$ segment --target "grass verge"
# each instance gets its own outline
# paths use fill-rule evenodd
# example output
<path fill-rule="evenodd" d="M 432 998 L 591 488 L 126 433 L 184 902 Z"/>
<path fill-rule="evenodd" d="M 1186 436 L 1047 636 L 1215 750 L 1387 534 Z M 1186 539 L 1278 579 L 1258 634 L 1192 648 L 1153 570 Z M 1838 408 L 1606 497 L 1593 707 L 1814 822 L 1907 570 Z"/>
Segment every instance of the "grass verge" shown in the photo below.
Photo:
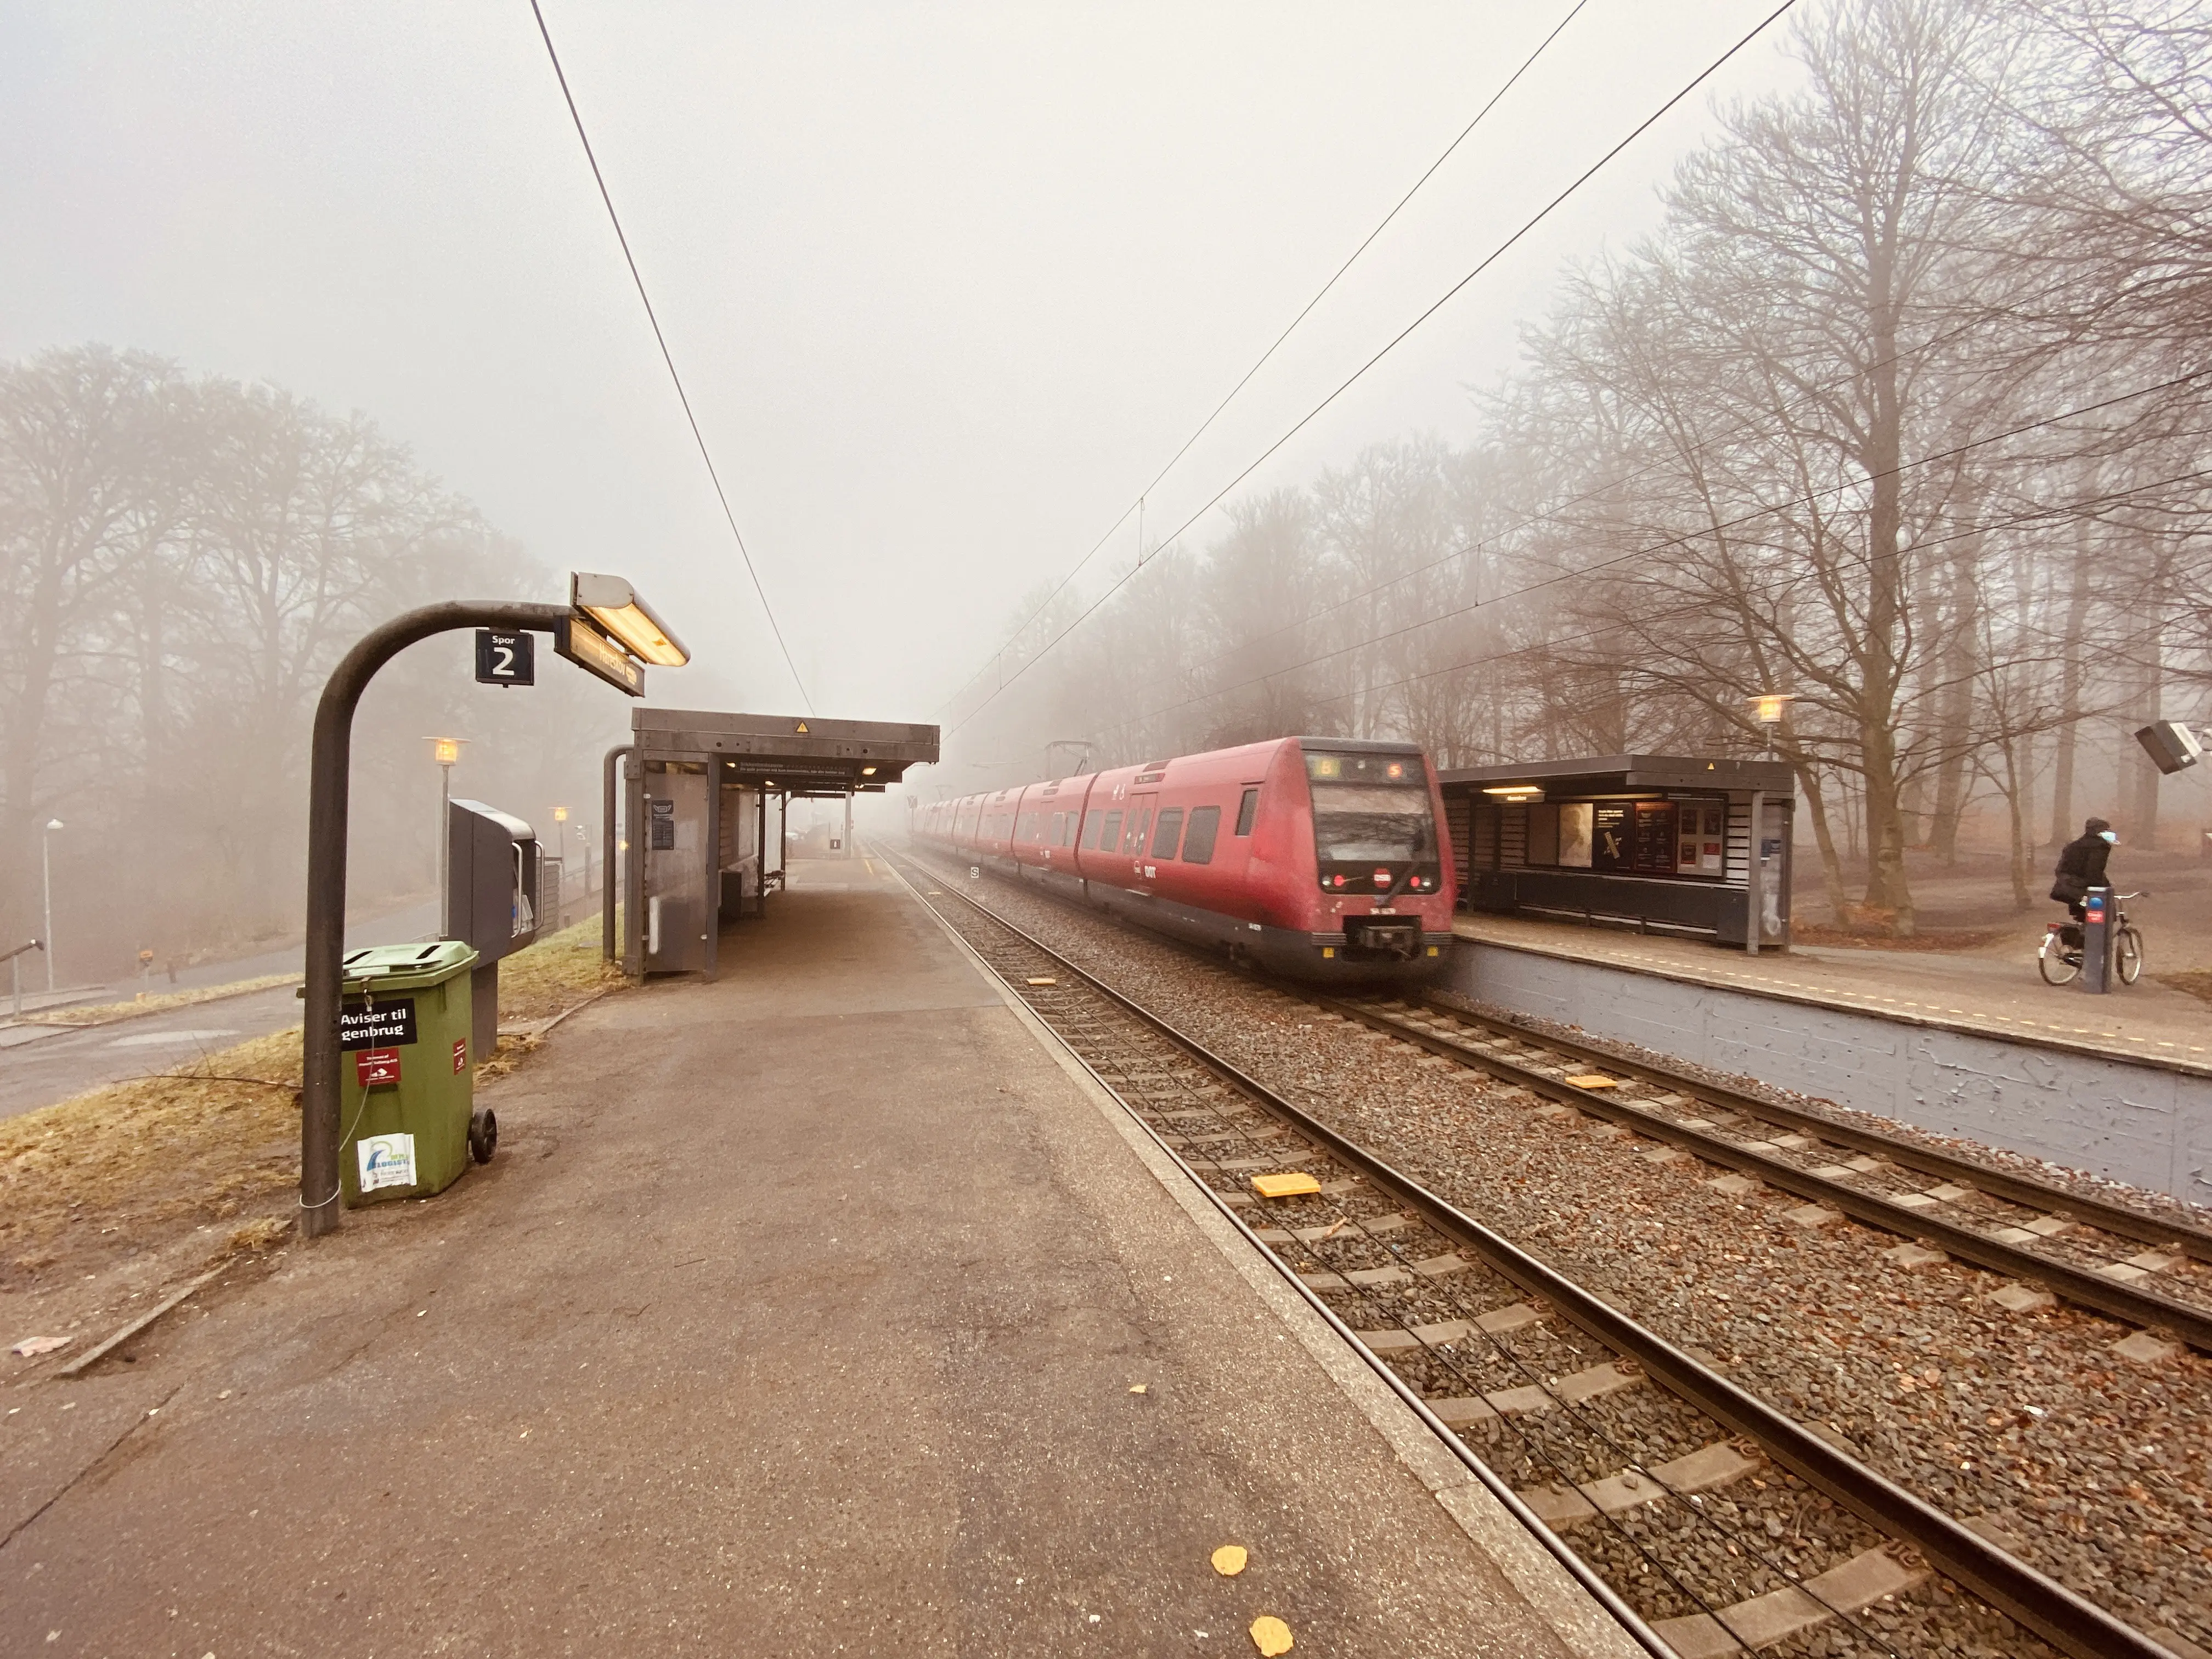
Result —
<path fill-rule="evenodd" d="M 74 1027 L 96 1026 L 298 982 L 299 974 L 278 974 L 211 987 L 143 995 L 131 1001 L 48 1010 L 23 1016 L 23 1023 Z"/>
<path fill-rule="evenodd" d="M 160 1075 L 112 1085 L 0 1122 L 0 1287 L 15 1288 L 51 1272 L 82 1273 L 104 1257 L 156 1245 L 195 1226 L 263 1211 L 255 1228 L 289 1228 L 298 1176 L 301 1033 L 293 1028 L 217 1051 Z M 501 963 L 501 1019 L 533 1020 L 549 1017 L 622 980 L 599 956 L 599 921 L 595 918 L 536 944 Z M 529 1037 L 505 1039 L 479 1077 L 501 1076 L 537 1045 Z"/>

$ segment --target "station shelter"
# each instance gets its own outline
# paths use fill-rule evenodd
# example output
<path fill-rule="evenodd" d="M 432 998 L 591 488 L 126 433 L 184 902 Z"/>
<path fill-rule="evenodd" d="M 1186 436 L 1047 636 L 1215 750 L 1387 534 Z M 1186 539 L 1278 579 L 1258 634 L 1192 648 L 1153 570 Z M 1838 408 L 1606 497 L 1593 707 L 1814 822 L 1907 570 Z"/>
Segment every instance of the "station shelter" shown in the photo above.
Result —
<path fill-rule="evenodd" d="M 609 848 L 609 909 L 619 903 L 621 961 L 628 974 L 692 973 L 715 978 L 723 925 L 760 915 L 784 883 L 786 821 L 792 799 L 841 799 L 848 803 L 843 849 L 850 850 L 850 802 L 855 794 L 881 793 L 912 766 L 939 759 L 939 732 L 937 726 L 642 708 L 634 709 L 632 742 L 609 756 L 611 788 L 619 764 L 620 817 L 629 833 Z"/>
<path fill-rule="evenodd" d="M 1463 908 L 1472 912 L 1528 915 L 1699 939 L 1748 951 L 1788 949 L 1794 778 L 1786 762 L 1643 755 L 1618 756 L 1486 766 L 1439 774 Z"/>

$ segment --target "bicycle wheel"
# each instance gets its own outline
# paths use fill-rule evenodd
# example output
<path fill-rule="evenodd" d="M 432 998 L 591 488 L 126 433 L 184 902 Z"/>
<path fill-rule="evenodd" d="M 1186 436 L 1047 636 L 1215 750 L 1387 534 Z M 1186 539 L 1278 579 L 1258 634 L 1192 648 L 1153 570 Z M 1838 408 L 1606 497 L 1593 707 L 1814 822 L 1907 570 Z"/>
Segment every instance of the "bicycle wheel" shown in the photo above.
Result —
<path fill-rule="evenodd" d="M 2055 986 L 2068 984 L 2078 975 L 2081 967 L 2081 957 L 2068 952 L 2062 943 L 2054 937 L 2046 936 L 2045 942 L 2039 954 L 2039 968 L 2045 982 Z"/>
<path fill-rule="evenodd" d="M 2137 981 L 2142 969 L 2144 957 L 2142 936 L 2132 926 L 2124 926 L 2118 930 L 2115 941 L 2114 967 L 2118 978 L 2123 984 L 2132 985 Z"/>

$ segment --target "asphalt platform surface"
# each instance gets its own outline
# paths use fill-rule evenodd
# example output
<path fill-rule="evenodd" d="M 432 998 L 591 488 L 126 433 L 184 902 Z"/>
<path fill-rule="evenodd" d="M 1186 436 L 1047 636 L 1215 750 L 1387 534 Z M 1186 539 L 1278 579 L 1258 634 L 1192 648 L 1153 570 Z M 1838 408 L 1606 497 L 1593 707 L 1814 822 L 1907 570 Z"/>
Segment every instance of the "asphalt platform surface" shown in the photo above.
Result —
<path fill-rule="evenodd" d="M 1304 1655 L 1620 1656 L 1626 1641 L 1257 1259 L 1048 1049 L 884 867 L 860 861 L 794 866 L 793 891 L 726 938 L 721 982 L 668 981 L 604 1000 L 568 1021 L 527 1066 L 483 1091 L 503 1126 L 499 1158 L 436 1200 L 351 1213 L 340 1232 L 222 1283 L 75 1382 L 9 1362 L 0 1409 L 0 1652 L 46 1655 L 811 1654 L 1249 1654 L 1255 1616 L 1284 1619 Z M 1232 1541 L 1251 1552 L 1242 1577 L 1217 1577 L 1209 1553 Z"/>

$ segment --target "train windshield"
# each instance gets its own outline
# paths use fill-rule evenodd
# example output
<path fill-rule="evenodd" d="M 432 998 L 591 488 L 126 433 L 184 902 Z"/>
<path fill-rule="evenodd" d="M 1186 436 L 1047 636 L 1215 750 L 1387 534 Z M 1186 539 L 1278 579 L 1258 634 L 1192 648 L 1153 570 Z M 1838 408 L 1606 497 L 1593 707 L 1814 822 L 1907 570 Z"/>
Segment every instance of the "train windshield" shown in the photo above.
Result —
<path fill-rule="evenodd" d="M 1309 752 L 1304 757 L 1312 799 L 1317 859 L 1322 863 L 1434 863 L 1438 856 L 1425 761 L 1417 754 Z"/>

